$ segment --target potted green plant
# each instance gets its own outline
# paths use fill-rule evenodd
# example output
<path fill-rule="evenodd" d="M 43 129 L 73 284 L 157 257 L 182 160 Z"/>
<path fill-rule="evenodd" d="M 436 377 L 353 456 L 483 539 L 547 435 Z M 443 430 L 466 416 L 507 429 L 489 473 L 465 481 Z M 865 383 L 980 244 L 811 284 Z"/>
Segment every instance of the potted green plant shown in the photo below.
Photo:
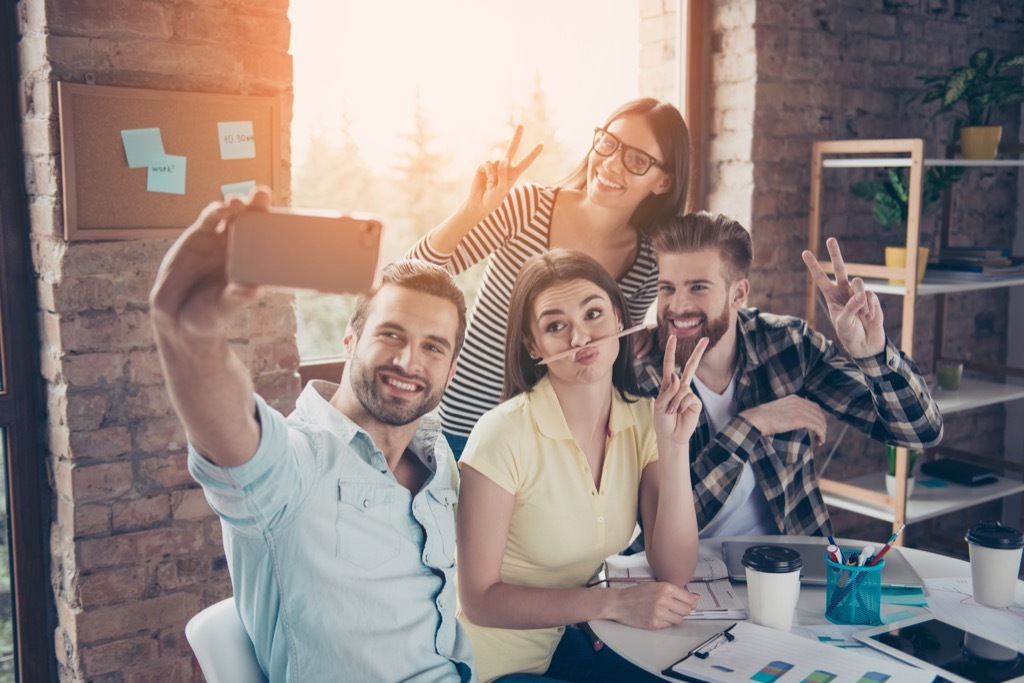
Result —
<path fill-rule="evenodd" d="M 905 226 L 909 215 L 909 188 L 903 168 L 888 168 L 880 171 L 881 177 L 862 180 L 851 187 L 851 191 L 855 196 L 872 202 L 872 215 L 882 227 Z M 921 211 L 922 215 L 941 198 L 942 194 L 962 177 L 965 169 L 959 167 L 942 166 L 926 168 L 921 198 Z M 885 250 L 887 267 L 900 267 L 906 264 L 906 249 L 902 246 L 887 246 Z M 923 278 L 928 257 L 928 247 L 922 245 L 919 249 L 918 268 L 918 282 Z M 892 284 L 903 284 L 902 279 L 891 279 Z"/>
<path fill-rule="evenodd" d="M 896 474 L 896 455 L 897 447 L 888 443 L 886 447 L 887 463 L 888 467 L 885 481 L 887 494 L 891 497 L 895 496 Z M 912 495 L 914 484 L 914 469 L 919 452 L 915 450 L 908 450 L 907 471 L 907 499 Z"/>
<path fill-rule="evenodd" d="M 1003 111 L 1024 100 L 1024 85 L 1021 80 L 1021 73 L 1024 66 L 1024 53 L 1010 54 L 996 60 L 993 50 L 983 46 L 971 55 L 967 66 L 957 67 L 945 74 L 918 77 L 924 84 L 922 90 L 910 99 L 919 99 L 923 105 L 936 101 L 940 107 L 932 116 L 953 112 L 957 115 L 951 126 L 950 140 L 959 138 L 965 158 L 988 159 L 995 157 L 1001 135 L 1001 127 L 990 122 L 995 111 Z"/>

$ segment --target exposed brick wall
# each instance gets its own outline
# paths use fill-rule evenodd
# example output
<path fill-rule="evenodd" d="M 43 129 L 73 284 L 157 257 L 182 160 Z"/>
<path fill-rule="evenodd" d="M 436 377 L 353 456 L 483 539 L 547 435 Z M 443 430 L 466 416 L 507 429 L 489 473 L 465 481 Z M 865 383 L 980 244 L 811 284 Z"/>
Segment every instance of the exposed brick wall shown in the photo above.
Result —
<path fill-rule="evenodd" d="M 1024 6 L 1016 0 L 870 0 L 864 3 L 835 0 L 714 0 L 711 4 L 711 88 L 709 99 L 705 208 L 732 215 L 752 229 L 756 248 L 751 303 L 766 310 L 803 316 L 807 282 L 798 253 L 806 247 L 812 142 L 823 139 L 923 137 L 930 157 L 944 154 L 949 120 L 929 118 L 931 112 L 906 101 L 918 85 L 917 76 L 942 71 L 965 62 L 972 51 L 985 44 L 1002 54 L 1024 46 Z M 1010 245 L 1020 208 L 1016 170 L 971 171 L 954 191 L 953 244 Z M 1003 362 L 1006 356 L 1007 292 L 991 291 L 949 297 L 947 339 L 950 353 L 966 352 L 979 361 Z M 829 171 L 825 175 L 823 234 L 839 236 L 849 260 L 881 263 L 881 244 L 902 242 L 903 234 L 882 231 L 871 219 L 869 205 L 851 196 L 848 187 L 860 177 L 855 172 Z M 947 422 L 946 444 L 989 453 L 1003 453 L 1004 408 L 996 407 L 955 416 Z M 882 448 L 861 438 L 846 438 L 829 470 L 830 477 L 842 478 L 883 468 Z M 919 301 L 914 355 L 927 373 L 932 371 L 935 299 L 926 297 Z M 934 525 L 936 534 L 961 538 L 968 519 L 994 512 L 991 507 L 942 518 Z M 884 533 L 860 516 L 837 513 L 834 518 L 842 531 L 874 537 Z M 898 335 L 901 299 L 883 296 L 889 334 Z M 655 93 L 665 66 L 646 63 L 640 83 Z M 924 243 L 931 245 L 938 228 L 938 210 L 924 220 Z M 1019 111 L 1005 117 L 1004 137 L 1019 129 Z M 914 526 L 909 533 L 911 542 L 919 542 L 928 525 Z M 653 0 L 641 6 L 654 9 L 659 3 Z M 674 3 L 661 14 L 674 12 Z"/>
<path fill-rule="evenodd" d="M 52 575 L 58 623 L 54 636 L 61 681 L 117 682 L 202 680 L 183 635 L 184 622 L 203 607 L 230 594 L 218 522 L 185 468 L 184 435 L 169 403 L 149 327 L 147 295 L 169 240 L 65 243 L 63 237 L 56 81 L 85 82 L 87 73 L 99 84 L 174 90 L 279 96 L 282 104 L 283 196 L 288 197 L 292 75 L 286 0 L 184 1 L 171 3 L 140 0 L 21 0 L 19 57 L 22 79 L 21 106 L 34 264 L 38 277 L 42 366 L 48 412 L 48 464 L 53 492 Z M 231 329 L 237 351 L 255 373 L 258 392 L 286 411 L 299 390 L 291 297 L 272 295 L 242 313 Z"/>

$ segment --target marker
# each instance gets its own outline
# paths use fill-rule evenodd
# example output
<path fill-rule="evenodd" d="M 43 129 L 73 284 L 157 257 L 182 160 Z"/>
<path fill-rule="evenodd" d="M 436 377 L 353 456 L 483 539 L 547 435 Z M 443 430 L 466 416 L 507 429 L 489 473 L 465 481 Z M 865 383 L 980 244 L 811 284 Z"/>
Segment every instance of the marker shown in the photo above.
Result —
<path fill-rule="evenodd" d="M 827 552 L 830 560 L 836 563 L 842 564 L 842 560 L 838 546 L 834 544 L 827 545 Z"/>
<path fill-rule="evenodd" d="M 611 339 L 616 339 L 649 328 L 644 324 L 639 324 L 621 331 L 613 335 L 594 340 L 586 344 L 579 347 L 574 347 L 544 359 L 539 360 L 537 365 L 546 365 L 557 360 L 573 355 L 598 343 Z"/>
<path fill-rule="evenodd" d="M 835 547 L 837 559 L 835 560 L 840 564 L 844 563 L 843 555 L 841 550 L 832 535 L 828 535 L 827 539 L 829 543 L 829 547 L 828 550 L 830 551 L 833 546 Z"/>

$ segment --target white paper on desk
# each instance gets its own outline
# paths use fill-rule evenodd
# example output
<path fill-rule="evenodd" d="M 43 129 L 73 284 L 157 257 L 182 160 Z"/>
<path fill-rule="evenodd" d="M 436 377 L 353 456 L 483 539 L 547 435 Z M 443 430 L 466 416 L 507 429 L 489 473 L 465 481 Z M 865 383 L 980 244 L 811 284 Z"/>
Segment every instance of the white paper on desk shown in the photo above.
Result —
<path fill-rule="evenodd" d="M 997 608 L 980 605 L 974 600 L 971 577 L 928 579 L 924 582 L 928 597 L 929 609 L 935 616 L 964 629 L 1006 644 L 1015 646 L 1019 650 L 1024 650 L 1024 586 L 1018 581 L 1014 604 L 1005 608 Z"/>
<path fill-rule="evenodd" d="M 698 601 L 686 619 L 746 619 L 747 615 L 744 602 L 736 594 L 729 579 L 720 579 L 713 581 L 696 581 L 685 584 L 688 591 L 699 595 Z"/>
<path fill-rule="evenodd" d="M 789 632 L 822 644 L 847 650 L 854 650 L 859 654 L 863 656 L 890 662 L 896 660 L 880 650 L 874 649 L 855 639 L 852 634 L 865 630 L 866 626 L 862 625 L 848 625 L 829 624 L 823 625 L 796 626 Z"/>
<path fill-rule="evenodd" d="M 686 588 L 699 596 L 698 601 L 686 619 L 745 619 L 747 615 L 744 602 L 737 596 L 729 580 L 723 576 L 728 573 L 722 559 L 716 555 L 699 559 L 695 580 L 686 584 Z M 643 552 L 632 556 L 613 556 L 606 559 L 605 568 L 607 578 L 620 580 L 616 585 L 623 587 L 631 584 L 621 582 L 622 579 L 634 579 L 638 582 L 654 580 L 654 576 Z M 722 566 L 723 578 L 710 579 L 719 570 L 712 559 Z"/>
<path fill-rule="evenodd" d="M 710 683 L 734 683 L 754 681 L 774 681 L 784 677 L 785 681 L 830 681 L 834 683 L 932 683 L 935 674 L 893 660 L 887 661 L 866 657 L 860 653 L 824 645 L 796 635 L 744 622 L 738 622 L 730 632 L 735 639 L 717 647 L 704 659 L 691 656 L 673 665 L 672 671 Z"/>
<path fill-rule="evenodd" d="M 605 560 L 606 571 L 609 578 L 632 578 L 639 577 L 648 579 L 653 577 L 653 573 L 647 561 L 645 552 L 629 556 L 616 555 L 610 557 Z M 694 581 L 707 581 L 728 578 L 728 570 L 719 553 L 701 547 L 699 554 L 694 576 Z"/>

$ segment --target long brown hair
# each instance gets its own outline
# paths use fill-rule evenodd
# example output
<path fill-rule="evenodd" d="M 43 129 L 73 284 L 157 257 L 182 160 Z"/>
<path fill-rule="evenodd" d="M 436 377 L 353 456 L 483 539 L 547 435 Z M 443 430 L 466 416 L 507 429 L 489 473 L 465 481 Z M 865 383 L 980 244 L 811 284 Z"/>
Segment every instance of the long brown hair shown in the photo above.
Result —
<path fill-rule="evenodd" d="M 671 177 L 671 185 L 667 191 L 659 195 L 651 195 L 642 201 L 632 215 L 629 222 L 642 236 L 648 236 L 655 226 L 685 212 L 691 171 L 691 143 L 688 128 L 680 112 L 674 105 L 651 98 L 640 98 L 626 103 L 614 111 L 605 122 L 604 129 L 616 120 L 628 116 L 639 116 L 645 119 L 650 126 L 663 156 L 664 170 Z M 576 189 L 586 189 L 588 160 L 590 153 L 589 149 L 582 161 L 560 185 Z"/>
<path fill-rule="evenodd" d="M 529 259 L 520 270 L 513 287 L 509 308 L 502 401 L 524 392 L 529 392 L 548 370 L 530 357 L 524 340 L 531 337 L 530 324 L 535 300 L 542 293 L 554 285 L 574 280 L 584 280 L 594 283 L 606 293 L 625 327 L 631 325 L 625 299 L 616 282 L 595 259 L 579 251 L 557 248 Z M 631 401 L 632 397 L 640 395 L 632 363 L 633 352 L 632 335 L 627 335 L 619 339 L 619 351 L 613 366 L 612 383 L 624 400 Z"/>

